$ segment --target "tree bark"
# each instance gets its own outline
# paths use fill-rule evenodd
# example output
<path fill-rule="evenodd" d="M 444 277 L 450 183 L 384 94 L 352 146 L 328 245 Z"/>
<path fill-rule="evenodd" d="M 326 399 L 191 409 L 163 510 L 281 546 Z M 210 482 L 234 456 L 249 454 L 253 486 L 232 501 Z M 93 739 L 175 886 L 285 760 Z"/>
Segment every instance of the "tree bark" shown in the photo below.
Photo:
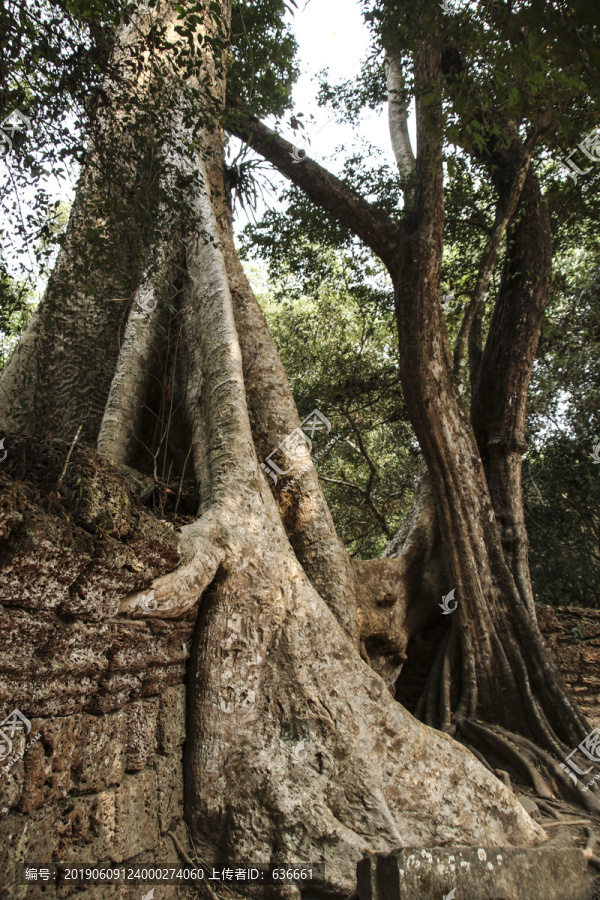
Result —
<path fill-rule="evenodd" d="M 492 501 L 501 532 L 504 551 L 520 593 L 530 612 L 535 615 L 528 560 L 528 545 L 522 498 L 522 456 L 526 449 L 525 430 L 527 396 L 542 325 L 551 273 L 552 255 L 551 227 L 547 207 L 541 196 L 536 173 L 530 169 L 525 180 L 514 224 L 507 234 L 508 248 L 499 294 L 492 317 L 484 351 L 472 377 L 472 421 L 487 478 Z M 492 158 L 491 172 L 502 205 L 507 205 L 511 179 L 518 169 L 524 150 L 516 134 L 508 151 L 498 150 Z"/>
<path fill-rule="evenodd" d="M 398 53 L 391 50 L 386 53 L 386 75 L 388 95 L 388 116 L 390 136 L 392 146 L 400 174 L 405 181 L 404 196 L 404 208 L 406 212 L 412 212 L 414 208 L 414 177 L 416 161 L 410 140 L 408 129 L 408 110 L 404 96 L 405 87 L 400 58 Z"/>
<path fill-rule="evenodd" d="M 416 210 L 419 224 L 411 240 L 411 253 L 399 266 L 395 279 L 400 341 L 401 376 L 406 404 L 431 476 L 450 581 L 460 600 L 453 627 L 458 627 L 462 654 L 461 693 L 454 715 L 457 724 L 481 716 L 527 736 L 561 757 L 590 730 L 567 690 L 543 642 L 532 613 L 523 600 L 503 552 L 501 537 L 473 433 L 464 411 L 451 366 L 450 350 L 439 301 L 443 216 L 441 152 L 441 109 L 433 105 L 423 112 L 417 95 L 418 144 Z M 417 83 L 431 92 L 438 86 L 441 66 L 439 53 L 430 51 L 416 54 Z M 436 709 L 435 721 L 451 719 L 442 702 L 451 695 L 446 684 L 437 686 L 440 703 L 429 703 L 429 710 Z M 447 641 L 446 652 L 450 654 L 454 641 Z M 440 674 L 449 671 L 440 660 Z"/>
<path fill-rule="evenodd" d="M 119 352 L 127 312 L 141 276 L 139 260 L 148 257 L 149 238 L 143 222 L 152 212 L 146 203 L 155 172 L 150 159 L 146 159 L 147 172 L 140 163 L 137 130 L 128 127 L 117 108 L 125 96 L 143 98 L 148 87 L 143 78 L 133 74 L 127 64 L 139 48 L 140 38 L 149 28 L 143 8 L 117 30 L 110 77 L 103 90 L 111 102 L 99 111 L 96 132 L 89 145 L 63 244 L 41 303 L 23 338 L 2 373 L 0 396 L 0 420 L 5 428 L 34 431 L 43 428 L 57 436 L 70 439 L 81 423 L 83 440 L 95 443 Z M 127 210 L 123 216 L 112 210 Z M 136 209 L 137 225 L 132 213 Z"/>

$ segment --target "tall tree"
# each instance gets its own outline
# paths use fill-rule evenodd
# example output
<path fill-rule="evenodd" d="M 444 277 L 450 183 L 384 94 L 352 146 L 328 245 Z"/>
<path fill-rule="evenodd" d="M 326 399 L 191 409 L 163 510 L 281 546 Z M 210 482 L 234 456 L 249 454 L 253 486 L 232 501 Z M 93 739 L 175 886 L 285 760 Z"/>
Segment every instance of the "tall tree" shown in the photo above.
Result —
<path fill-rule="evenodd" d="M 443 224 L 442 131 L 442 58 L 437 5 L 423 6 L 414 53 L 419 152 L 414 169 L 414 206 L 401 221 L 390 219 L 311 160 L 295 166 L 292 146 L 260 123 L 260 117 L 285 107 L 286 93 L 245 91 L 224 115 L 232 15 L 228 1 L 179 5 L 141 6 L 116 32 L 113 62 L 121 77 L 106 82 L 100 134 L 88 153 L 61 253 L 39 310 L 1 376 L 0 410 L 5 427 L 33 427 L 66 437 L 78 431 L 115 465 L 184 473 L 188 458 L 200 493 L 198 519 L 179 531 L 180 567 L 121 602 L 122 615 L 176 618 L 201 601 L 190 665 L 185 769 L 187 817 L 203 858 L 322 859 L 331 889 L 352 888 L 356 861 L 365 851 L 445 843 L 532 844 L 544 836 L 507 788 L 458 741 L 417 721 L 391 695 L 410 637 L 435 610 L 448 579 L 457 587 L 460 606 L 432 674 L 426 717 L 435 725 L 438 693 L 442 727 L 503 745 L 505 736 L 474 721 L 481 714 L 522 732 L 515 755 L 531 775 L 530 754 L 541 754 L 557 787 L 573 790 L 547 751 L 564 752 L 589 729 L 564 687 L 537 631 L 519 549 L 506 544 L 492 504 L 504 502 L 502 490 L 493 491 L 495 466 L 513 466 L 520 419 L 500 394 L 480 428 L 486 453 L 496 429 L 501 428 L 500 463 L 483 461 L 459 388 L 439 301 Z M 308 436 L 329 423 L 318 415 L 302 426 L 273 340 L 235 251 L 223 160 L 223 122 L 240 133 L 251 133 L 260 151 L 380 256 L 394 280 L 404 398 L 429 471 L 410 516 L 385 558 L 352 561 L 337 535 L 310 456 Z M 518 228 L 534 228 L 544 241 L 536 263 L 544 277 L 549 247 L 542 204 L 530 211 L 529 163 L 534 142 L 510 131 L 506 145 L 489 137 L 500 171 L 498 220 L 474 295 L 474 312 L 483 296 L 501 235 L 522 203 Z M 519 293 L 526 365 L 502 357 L 511 389 L 525 392 L 543 304 L 543 287 Z M 311 729 L 304 762 L 298 766 L 280 739 L 282 730 L 299 721 Z M 285 492 L 260 464 L 278 448 L 271 474 L 285 472 L 301 459 L 303 470 Z M 261 9 L 271 27 L 266 39 L 277 45 L 283 4 L 270 0 Z M 461 649 L 463 683 L 452 715 L 451 665 Z M 478 367 L 481 396 L 486 391 L 487 346 Z M 240 78 L 234 55 L 229 83 L 239 91 Z M 444 574 L 436 554 L 438 526 L 444 550 Z M 511 332 L 516 318 L 507 315 L 497 327 Z M 582 795 L 589 808 L 599 808 L 594 797 Z M 272 60 L 262 44 L 266 72 Z M 529 641 L 531 661 L 521 650 Z"/>

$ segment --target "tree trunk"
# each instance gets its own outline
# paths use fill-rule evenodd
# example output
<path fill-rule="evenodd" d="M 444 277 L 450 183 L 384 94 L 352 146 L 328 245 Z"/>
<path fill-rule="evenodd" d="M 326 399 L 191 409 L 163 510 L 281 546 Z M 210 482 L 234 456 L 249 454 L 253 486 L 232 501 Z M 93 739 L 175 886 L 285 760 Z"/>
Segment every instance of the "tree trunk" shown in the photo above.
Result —
<path fill-rule="evenodd" d="M 522 456 L 526 449 L 524 434 L 525 430 L 527 396 L 543 319 L 551 273 L 552 251 L 550 222 L 546 203 L 542 200 L 537 177 L 530 167 L 525 181 L 514 225 L 507 233 L 508 250 L 499 293 L 484 350 L 480 355 L 475 337 L 471 344 L 472 400 L 472 422 L 486 473 L 490 494 L 501 533 L 504 552 L 520 593 L 530 612 L 535 615 L 528 560 L 528 545 L 522 497 Z M 523 152 L 522 144 L 516 135 L 508 151 L 497 150 L 492 159 L 491 171 L 501 204 L 505 204 Z"/>
<path fill-rule="evenodd" d="M 153 215 L 148 200 L 157 168 L 151 162 L 152 146 L 147 134 L 140 137 L 134 124 L 118 109 L 125 96 L 143 98 L 148 86 L 128 68 L 129 55 L 136 53 L 139 42 L 138 29 L 147 30 L 143 9 L 128 24 L 120 27 L 116 38 L 110 80 L 103 86 L 109 102 L 98 113 L 95 133 L 90 142 L 64 240 L 43 299 L 20 345 L 2 372 L 2 395 L 0 399 L 0 420 L 5 428 L 44 430 L 69 439 L 82 424 L 82 440 L 96 441 L 121 343 L 122 331 L 141 273 L 140 260 L 147 258 L 152 239 L 149 224 Z M 136 228 L 132 220 L 132 210 L 136 209 Z M 140 140 L 146 156 L 141 160 Z"/>
<path fill-rule="evenodd" d="M 452 717 L 466 738 L 481 743 L 483 732 L 498 757 L 502 742 L 468 723 L 480 717 L 518 733 L 561 759 L 591 728 L 577 708 L 543 642 L 530 605 L 530 589 L 522 597 L 510 564 L 523 580 L 524 554 L 504 556 L 500 530 L 476 442 L 455 380 L 439 296 L 443 231 L 443 198 L 439 108 L 422 109 L 417 94 L 417 126 L 420 151 L 417 163 L 416 213 L 419 224 L 393 275 L 399 325 L 401 376 L 407 408 L 426 460 L 434 494 L 449 578 L 447 591 L 456 590 L 460 602 L 449 633 L 433 666 L 424 702 L 427 723 L 453 731 Z M 503 367 L 514 374 L 508 385 L 484 355 L 477 373 L 478 383 L 496 386 L 491 420 L 506 423 L 505 434 L 523 425 L 526 395 L 545 298 L 544 283 L 538 284 L 534 311 L 526 324 L 519 322 L 517 350 L 504 351 L 508 360 Z M 434 52 L 417 53 L 417 71 L 422 91 L 439 88 L 440 56 Z M 544 759 L 551 774 L 568 791 L 567 778 L 547 754 Z M 491 487 L 498 491 L 497 477 L 501 469 L 496 461 L 490 468 Z M 514 440 L 510 443 L 512 486 L 521 469 L 514 464 Z M 600 809 L 597 799 L 579 793 L 587 808 Z M 453 670 L 461 682 L 453 689 L 447 681 Z M 526 742 L 520 748 L 531 762 L 533 750 Z M 501 509 L 503 491 L 494 494 Z M 503 316 L 504 306 L 496 310 L 497 320 Z M 521 497 L 511 505 L 518 512 Z M 524 361 L 524 371 L 515 372 Z"/>

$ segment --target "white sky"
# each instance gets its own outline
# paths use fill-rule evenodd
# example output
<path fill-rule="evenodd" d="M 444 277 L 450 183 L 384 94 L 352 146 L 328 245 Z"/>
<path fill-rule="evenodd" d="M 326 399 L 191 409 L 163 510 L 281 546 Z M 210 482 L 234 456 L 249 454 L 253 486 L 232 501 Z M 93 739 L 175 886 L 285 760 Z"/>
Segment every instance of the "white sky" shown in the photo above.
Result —
<path fill-rule="evenodd" d="M 322 69 L 329 68 L 329 82 L 333 84 L 358 76 L 362 62 L 369 53 L 369 32 L 363 20 L 359 5 L 355 0 L 311 0 L 303 6 L 299 0 L 299 11 L 288 17 L 299 46 L 298 59 L 301 75 L 293 89 L 295 111 L 303 112 L 306 119 L 311 113 L 318 120 L 307 131 L 312 142 L 307 148 L 309 155 L 319 161 L 334 155 L 340 143 L 349 148 L 357 132 L 386 151 L 388 163 L 394 164 L 389 137 L 386 110 L 380 115 L 367 112 L 355 126 L 340 126 L 334 121 L 327 123 L 331 114 L 317 106 L 316 98 L 318 87 L 315 76 Z"/>

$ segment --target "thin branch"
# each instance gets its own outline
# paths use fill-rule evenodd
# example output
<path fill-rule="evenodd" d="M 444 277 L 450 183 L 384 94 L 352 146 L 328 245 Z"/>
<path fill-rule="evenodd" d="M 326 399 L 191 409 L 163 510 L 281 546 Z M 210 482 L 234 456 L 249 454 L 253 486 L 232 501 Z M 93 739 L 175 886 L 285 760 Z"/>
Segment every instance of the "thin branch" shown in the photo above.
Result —
<path fill-rule="evenodd" d="M 547 815 L 559 821 L 563 821 L 559 812 L 551 806 L 549 804 L 546 800 L 540 799 L 536 796 L 536 802 L 539 809 Z"/>
<path fill-rule="evenodd" d="M 364 496 L 369 507 L 379 523 L 389 541 L 393 536 L 382 513 L 378 510 L 372 497 L 372 488 L 375 480 L 378 476 L 377 469 L 366 448 L 359 430 L 352 416 L 347 410 L 343 411 L 356 437 L 360 453 L 368 465 L 370 472 L 366 487 L 364 490 Z"/>
<path fill-rule="evenodd" d="M 349 488 L 359 493 L 363 496 L 367 496 L 365 490 L 359 485 L 353 484 L 349 482 L 345 481 L 341 479 L 322 477 L 321 480 L 328 483 Z"/>
<path fill-rule="evenodd" d="M 403 188 L 405 210 L 411 213 L 414 209 L 414 179 L 416 167 L 416 159 L 411 144 L 408 129 L 408 110 L 404 95 L 404 80 L 401 67 L 399 54 L 389 50 L 386 54 L 386 74 L 388 98 L 388 116 L 390 136 L 393 150 L 399 171 L 405 184 Z"/>
<path fill-rule="evenodd" d="M 74 448 L 82 429 L 82 425 L 80 425 L 74 437 L 69 449 L 65 463 L 57 484 L 56 490 L 57 494 L 59 491 L 66 473 L 69 461 Z"/>

